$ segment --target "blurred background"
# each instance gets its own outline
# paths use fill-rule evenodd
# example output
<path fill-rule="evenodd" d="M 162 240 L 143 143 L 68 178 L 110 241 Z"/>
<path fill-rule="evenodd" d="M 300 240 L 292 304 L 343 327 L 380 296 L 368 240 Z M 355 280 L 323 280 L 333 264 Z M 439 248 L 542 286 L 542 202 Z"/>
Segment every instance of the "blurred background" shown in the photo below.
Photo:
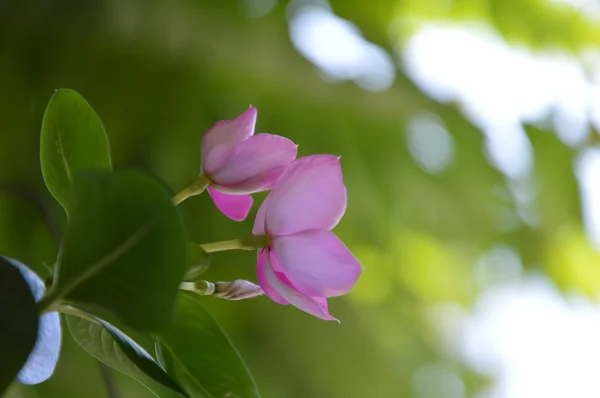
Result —
<path fill-rule="evenodd" d="M 65 216 L 44 187 L 39 164 L 39 131 L 44 108 L 55 88 L 73 88 L 83 95 L 102 118 L 110 139 L 115 168 L 139 168 L 160 177 L 176 192 L 198 175 L 201 134 L 215 121 L 234 118 L 252 103 L 259 109 L 257 131 L 286 135 L 300 145 L 300 154 L 331 153 L 341 156 L 350 199 L 346 216 L 335 230 L 366 267 L 354 292 L 330 302 L 330 310 L 342 323 L 323 322 L 289 306 L 279 306 L 264 297 L 235 303 L 206 297 L 206 304 L 233 340 L 255 376 L 264 398 L 357 398 L 378 397 L 451 398 L 596 398 L 600 396 L 600 163 L 600 4 L 595 0 L 167 0 L 0 0 L 0 253 L 25 262 L 46 278 Z M 36 387 L 13 386 L 7 397 L 107 397 L 97 363 L 77 346 L 67 334 L 57 372 L 50 381 Z M 205 195 L 188 200 L 181 206 L 194 241 L 209 242 L 244 236 L 251 231 L 253 215 L 240 224 L 226 219 Z M 208 280 L 255 279 L 255 254 L 229 252 L 214 254 Z M 152 397 L 142 385 L 116 374 L 122 397 Z"/>

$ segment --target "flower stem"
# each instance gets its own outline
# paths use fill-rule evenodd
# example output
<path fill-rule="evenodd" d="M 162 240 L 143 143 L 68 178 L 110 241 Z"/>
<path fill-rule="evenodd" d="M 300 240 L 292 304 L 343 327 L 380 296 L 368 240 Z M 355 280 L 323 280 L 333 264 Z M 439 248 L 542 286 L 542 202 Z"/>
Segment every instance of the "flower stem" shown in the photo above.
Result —
<path fill-rule="evenodd" d="M 218 242 L 201 244 L 198 246 L 207 253 L 211 253 L 215 252 L 233 250 L 254 250 L 266 247 L 268 243 L 266 236 L 255 236 L 253 235 L 248 237 Z"/>
<path fill-rule="evenodd" d="M 179 289 L 193 292 L 202 295 L 209 296 L 215 294 L 215 284 L 202 280 L 204 281 L 192 282 L 181 282 Z"/>
<path fill-rule="evenodd" d="M 211 181 L 204 175 L 200 175 L 198 178 L 187 187 L 182 190 L 173 197 L 173 202 L 176 206 L 188 198 L 192 196 L 198 195 L 202 193 L 209 186 Z"/>
<path fill-rule="evenodd" d="M 247 247 L 243 245 L 242 239 L 235 239 L 231 240 L 204 244 L 200 244 L 199 247 L 207 253 L 211 253 L 220 251 L 235 250 L 254 250 L 254 247 Z"/>

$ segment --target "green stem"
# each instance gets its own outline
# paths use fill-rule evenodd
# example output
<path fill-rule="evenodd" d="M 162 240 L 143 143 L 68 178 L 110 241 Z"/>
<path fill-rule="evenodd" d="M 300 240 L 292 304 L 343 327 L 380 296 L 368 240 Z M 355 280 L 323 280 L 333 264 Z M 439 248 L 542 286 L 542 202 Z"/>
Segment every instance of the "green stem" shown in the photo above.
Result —
<path fill-rule="evenodd" d="M 182 190 L 173 197 L 173 204 L 178 205 L 189 197 L 201 194 L 210 184 L 210 179 L 203 175 L 199 175 L 201 176 L 193 182 L 187 187 Z"/>
<path fill-rule="evenodd" d="M 179 289 L 193 292 L 202 295 L 207 296 L 212 295 L 215 291 L 215 284 L 207 281 L 202 280 L 197 282 L 181 282 Z"/>
<path fill-rule="evenodd" d="M 211 253 L 220 251 L 235 250 L 241 250 L 245 249 L 241 239 L 234 239 L 230 240 L 218 242 L 202 244 L 199 245 L 200 248 L 207 253 Z M 251 251 L 255 248 L 250 248 Z"/>
<path fill-rule="evenodd" d="M 266 236 L 249 236 L 251 237 L 241 238 L 230 240 L 211 243 L 200 244 L 199 247 L 207 253 L 211 253 L 215 252 L 233 250 L 254 250 L 266 247 L 268 246 L 268 241 Z"/>

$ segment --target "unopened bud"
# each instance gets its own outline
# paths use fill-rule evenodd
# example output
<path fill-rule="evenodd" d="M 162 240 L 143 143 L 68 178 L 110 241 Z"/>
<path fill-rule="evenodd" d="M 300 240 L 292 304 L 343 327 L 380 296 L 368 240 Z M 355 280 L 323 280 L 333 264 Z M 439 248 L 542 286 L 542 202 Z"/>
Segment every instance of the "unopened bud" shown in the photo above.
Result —
<path fill-rule="evenodd" d="M 239 300 L 257 297 L 264 293 L 259 286 L 246 280 L 237 280 L 230 282 L 215 282 L 215 290 L 212 296 L 230 300 Z"/>

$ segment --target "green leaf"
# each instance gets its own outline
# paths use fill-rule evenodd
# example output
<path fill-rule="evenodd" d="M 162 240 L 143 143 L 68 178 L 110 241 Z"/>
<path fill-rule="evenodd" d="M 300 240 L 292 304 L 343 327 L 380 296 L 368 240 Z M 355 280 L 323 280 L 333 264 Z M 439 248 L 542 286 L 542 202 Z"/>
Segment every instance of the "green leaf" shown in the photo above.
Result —
<path fill-rule="evenodd" d="M 52 290 L 41 307 L 45 308 L 58 299 L 64 298 L 75 302 L 78 306 L 95 315 L 111 314 L 115 316 L 125 324 L 141 331 L 154 331 L 166 328 L 173 319 L 175 303 L 179 285 L 186 271 L 187 245 L 186 231 L 179 213 L 172 203 L 170 193 L 158 182 L 146 175 L 136 172 L 102 172 L 93 171 L 76 173 L 73 186 L 72 213 L 62 246 L 61 254 L 56 268 L 55 283 Z"/>
<path fill-rule="evenodd" d="M 39 319 L 37 340 L 33 349 L 28 358 L 26 363 L 22 368 L 17 376 L 17 381 L 23 384 L 32 385 L 41 383 L 51 377 L 54 371 L 59 358 L 62 340 L 62 332 L 60 318 L 57 312 L 43 314 Z M 18 261 L 5 257 L 0 256 L 4 260 L 20 271 L 23 277 L 27 282 L 35 301 L 39 301 L 43 296 L 46 289 L 44 283 L 41 278 L 26 266 Z"/>
<path fill-rule="evenodd" d="M 118 329 L 106 322 L 91 316 L 87 318 L 71 315 L 65 315 L 66 323 L 74 339 L 84 350 L 97 359 L 119 371 L 133 378 L 142 384 L 159 398 L 172 398 L 180 396 L 177 391 L 187 396 L 181 388 L 161 367 L 152 357 L 152 356 L 132 339 Z"/>
<path fill-rule="evenodd" d="M 209 254 L 202 249 L 195 243 L 188 243 L 188 269 L 185 276 L 184 280 L 192 282 L 198 281 L 201 276 L 209 269 L 210 265 L 210 258 Z"/>
<path fill-rule="evenodd" d="M 27 360 L 36 342 L 38 330 L 38 319 L 34 297 L 27 282 L 19 270 L 4 258 L 0 256 L 0 351 L 1 355 L 0 366 L 0 396 L 6 390 Z"/>
<path fill-rule="evenodd" d="M 193 397 L 210 398 L 226 397 L 231 398 L 255 398 L 259 396 L 255 383 L 240 356 L 227 337 L 213 318 L 201 305 L 201 297 L 190 292 L 181 292 L 178 302 L 176 319 L 170 328 L 157 336 L 159 359 L 169 374 L 176 379 L 183 388 Z"/>
<path fill-rule="evenodd" d="M 40 157 L 43 177 L 50 192 L 69 214 L 71 205 L 69 195 L 75 173 L 80 170 L 112 170 L 108 140 L 101 121 L 85 99 L 75 91 L 67 89 L 62 89 L 55 92 L 48 103 L 43 119 L 41 132 Z"/>

